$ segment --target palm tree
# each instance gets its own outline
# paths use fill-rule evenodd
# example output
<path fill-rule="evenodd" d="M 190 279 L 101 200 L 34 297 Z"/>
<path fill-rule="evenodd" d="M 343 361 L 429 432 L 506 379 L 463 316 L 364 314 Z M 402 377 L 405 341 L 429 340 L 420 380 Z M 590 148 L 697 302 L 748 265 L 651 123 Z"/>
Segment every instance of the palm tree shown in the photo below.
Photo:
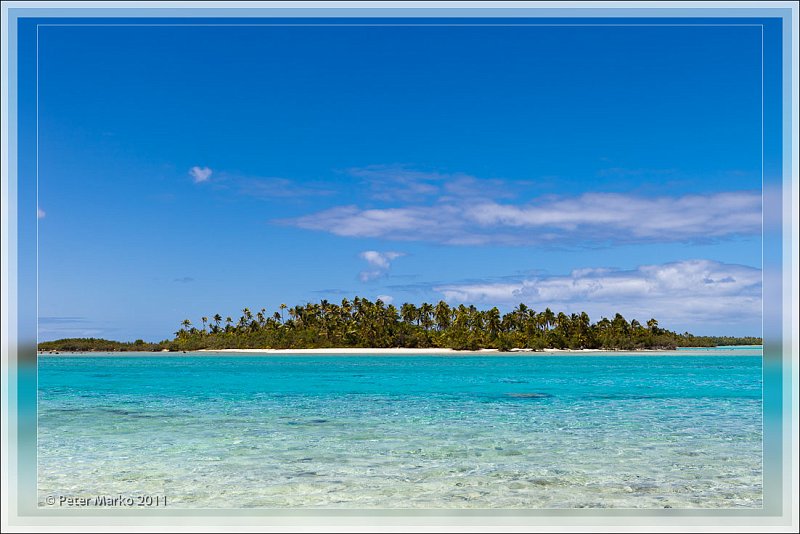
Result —
<path fill-rule="evenodd" d="M 560 334 L 566 338 L 568 337 L 570 322 L 569 317 L 563 312 L 559 312 L 556 318 L 556 324 Z"/>
<path fill-rule="evenodd" d="M 520 303 L 516 309 L 512 313 L 515 320 L 514 322 L 517 329 L 522 330 L 526 321 L 528 320 L 529 316 L 529 309 L 524 303 Z"/>
<path fill-rule="evenodd" d="M 410 303 L 404 303 L 400 309 L 400 314 L 404 322 L 410 324 L 415 321 L 418 317 L 418 311 L 415 305 Z"/>
<path fill-rule="evenodd" d="M 302 322 L 302 316 L 303 310 L 302 306 L 297 305 L 291 308 L 289 308 L 290 322 L 295 323 Z"/>
<path fill-rule="evenodd" d="M 436 306 L 434 313 L 437 327 L 440 332 L 446 329 L 450 326 L 451 316 L 452 312 L 448 304 L 444 301 L 440 300 Z"/>
<path fill-rule="evenodd" d="M 423 303 L 418 307 L 407 302 L 398 308 L 379 299 L 374 302 L 357 296 L 351 302 L 343 298 L 341 307 L 324 300 L 289 308 L 290 320 L 284 317 L 285 304 L 270 317 L 263 307 L 255 316 L 245 307 L 237 326 L 230 317 L 226 317 L 224 333 L 218 340 L 237 347 L 303 347 L 362 346 L 451 347 L 460 349 L 528 347 L 536 349 L 551 347 L 626 349 L 657 346 L 664 347 L 692 342 L 692 336 L 659 329 L 657 320 L 653 318 L 646 322 L 647 328 L 635 319 L 628 322 L 619 312 L 610 319 L 604 317 L 594 325 L 585 312 L 568 315 L 562 312 L 556 314 L 549 308 L 539 313 L 523 304 L 503 315 L 496 306 L 486 311 L 462 304 L 453 309 L 443 300 L 434 305 Z M 209 321 L 208 317 L 202 316 L 202 330 L 195 329 L 189 319 L 185 319 L 175 334 L 182 348 L 203 347 Z M 220 335 L 221 314 L 212 316 L 211 335 Z M 704 338 L 703 342 L 715 342 Z"/>
<path fill-rule="evenodd" d="M 551 326 L 555 325 L 555 315 L 553 311 L 548 307 L 542 312 L 542 316 L 543 322 L 545 329 L 549 330 Z"/>
<path fill-rule="evenodd" d="M 430 303 L 423 302 L 419 309 L 419 323 L 425 330 L 429 330 L 433 323 L 432 322 L 433 307 Z"/>
<path fill-rule="evenodd" d="M 252 318 L 252 314 L 249 308 L 244 308 L 242 311 L 242 315 L 239 320 L 238 326 L 242 331 L 249 325 Z"/>
<path fill-rule="evenodd" d="M 597 338 L 601 346 L 608 349 L 611 345 L 613 335 L 611 322 L 607 317 L 602 317 L 594 326 L 594 328 L 597 332 Z"/>
<path fill-rule="evenodd" d="M 612 322 L 612 326 L 616 332 L 627 336 L 629 329 L 629 325 L 627 321 L 620 313 L 616 313 L 614 318 Z"/>
<path fill-rule="evenodd" d="M 486 324 L 487 330 L 491 339 L 496 339 L 500 330 L 501 326 L 500 315 L 498 307 L 494 307 L 487 312 L 486 313 Z"/>
<path fill-rule="evenodd" d="M 590 336 L 590 318 L 586 312 L 583 312 L 579 315 L 573 315 L 573 323 L 577 329 L 577 335 L 580 348 L 588 348 L 591 343 Z"/>

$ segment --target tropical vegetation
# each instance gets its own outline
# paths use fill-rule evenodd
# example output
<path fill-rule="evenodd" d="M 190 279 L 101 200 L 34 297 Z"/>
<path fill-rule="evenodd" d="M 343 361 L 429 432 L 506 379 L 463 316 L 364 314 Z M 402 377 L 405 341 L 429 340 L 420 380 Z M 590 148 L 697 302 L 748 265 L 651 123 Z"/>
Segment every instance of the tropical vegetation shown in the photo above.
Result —
<path fill-rule="evenodd" d="M 761 344 L 761 337 L 731 337 L 695 336 L 687 332 L 681 334 L 662 328 L 654 317 L 642 324 L 636 319 L 628 320 L 618 313 L 611 318 L 604 317 L 593 323 L 587 313 L 557 313 L 547 308 L 538 312 L 523 303 L 504 315 L 496 307 L 486 310 L 464 305 L 450 306 L 447 302 L 414 304 L 406 303 L 399 306 L 357 297 L 351 300 L 345 298 L 338 304 L 325 300 L 291 307 L 281 303 L 279 310 L 270 313 L 264 308 L 254 312 L 246 307 L 236 320 L 217 314 L 201 317 L 198 325 L 187 319 L 182 322 L 173 339 L 156 343 L 112 341 L 92 338 L 65 339 L 39 343 L 40 351 L 183 351 L 204 349 L 255 348 L 285 349 L 308 348 L 387 348 L 394 347 L 417 348 L 449 348 L 460 350 L 497 349 L 501 350 L 520 349 L 542 350 L 546 348 L 626 350 Z"/>

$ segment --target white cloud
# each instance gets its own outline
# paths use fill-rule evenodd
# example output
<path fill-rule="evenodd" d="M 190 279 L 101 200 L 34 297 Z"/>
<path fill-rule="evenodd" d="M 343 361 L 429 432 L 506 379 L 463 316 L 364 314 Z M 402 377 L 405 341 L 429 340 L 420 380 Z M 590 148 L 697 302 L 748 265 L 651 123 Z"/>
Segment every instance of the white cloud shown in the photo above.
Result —
<path fill-rule="evenodd" d="M 42 219 L 46 217 L 46 213 L 43 209 L 39 208 L 37 208 L 37 217 L 38 219 Z"/>
<path fill-rule="evenodd" d="M 372 250 L 362 252 L 358 255 L 363 259 L 374 269 L 363 271 L 359 274 L 359 278 L 363 283 L 380 277 L 386 274 L 390 268 L 393 260 L 405 255 L 405 253 L 392 251 L 384 252 L 373 251 Z"/>
<path fill-rule="evenodd" d="M 366 271 L 361 271 L 359 274 L 359 280 L 362 282 L 368 282 L 379 278 L 385 274 L 385 272 L 380 270 L 370 270 Z"/>
<path fill-rule="evenodd" d="M 689 260 L 658 265 L 645 265 L 632 270 L 590 269 L 577 270 L 567 275 L 524 279 L 516 282 L 459 284 L 443 285 L 433 288 L 451 302 L 478 302 L 512 305 L 522 302 L 540 311 L 546 307 L 568 313 L 586 311 L 594 319 L 620 312 L 629 319 L 646 320 L 654 316 L 669 328 L 686 328 L 695 333 L 697 324 L 714 324 L 728 327 L 738 324 L 744 325 L 752 330 L 761 323 L 762 275 L 761 270 L 743 265 L 727 264 L 708 260 Z M 758 334 L 758 331 L 749 331 L 744 334 Z"/>
<path fill-rule="evenodd" d="M 361 180 L 362 184 L 373 199 L 385 201 L 402 201 L 413 202 L 422 200 L 438 194 L 443 183 L 449 179 L 463 176 L 413 170 L 401 165 L 375 165 L 366 167 L 346 169 L 346 173 Z"/>
<path fill-rule="evenodd" d="M 761 195 L 755 193 L 735 192 L 726 192 L 709 195 L 689 195 L 677 198 L 669 197 L 645 198 L 619 194 L 599 193 L 588 193 L 575 198 L 543 202 L 521 207 L 491 203 L 478 204 L 467 215 L 481 226 L 490 226 L 530 228 L 551 228 L 558 231 L 588 230 L 603 235 L 603 228 L 610 228 L 617 232 L 627 232 L 631 237 L 648 239 L 665 237 L 669 240 L 681 240 L 720 236 L 732 233 L 759 233 L 761 228 Z"/>
<path fill-rule="evenodd" d="M 213 172 L 209 167 L 203 167 L 195 166 L 190 169 L 189 173 L 192 177 L 195 183 L 200 183 L 208 181 L 211 176 Z"/>
<path fill-rule="evenodd" d="M 391 251 L 387 252 L 369 251 L 360 252 L 360 257 L 365 260 L 370 264 L 382 269 L 389 269 L 391 261 L 399 257 L 404 256 L 404 253 Z"/>
<path fill-rule="evenodd" d="M 277 177 L 244 177 L 233 175 L 221 174 L 220 177 L 224 176 L 229 179 L 232 184 L 238 191 L 241 194 L 258 198 L 268 199 L 273 198 L 284 198 L 308 196 L 323 196 L 332 195 L 334 192 L 319 183 L 311 183 L 301 184 L 297 182 L 283 178 Z"/>
<path fill-rule="evenodd" d="M 394 299 L 392 296 L 388 295 L 378 295 L 376 299 L 384 302 L 384 304 L 388 305 L 393 303 Z"/>
<path fill-rule="evenodd" d="M 464 173 L 446 173 L 422 171 L 411 169 L 404 165 L 375 165 L 364 167 L 346 169 L 345 173 L 360 180 L 362 188 L 372 200 L 391 202 L 404 202 L 414 204 L 435 200 L 439 202 L 446 201 L 462 201 L 475 198 L 489 199 L 512 198 L 516 196 L 508 181 L 497 179 L 480 179 Z M 530 182 L 513 182 L 517 187 L 530 185 Z"/>
<path fill-rule="evenodd" d="M 758 192 L 738 191 L 701 195 L 687 195 L 680 197 L 646 197 L 608 193 L 590 193 L 568 198 L 541 197 L 527 204 L 519 205 L 461 198 L 455 200 L 444 197 L 435 205 L 379 209 L 362 209 L 356 206 L 342 206 L 305 216 L 279 222 L 302 228 L 329 232 L 339 236 L 381 238 L 400 240 L 430 241 L 448 244 L 495 244 L 532 245 L 548 243 L 576 243 L 689 242 L 706 241 L 739 235 L 758 235 L 761 231 L 761 196 Z"/>

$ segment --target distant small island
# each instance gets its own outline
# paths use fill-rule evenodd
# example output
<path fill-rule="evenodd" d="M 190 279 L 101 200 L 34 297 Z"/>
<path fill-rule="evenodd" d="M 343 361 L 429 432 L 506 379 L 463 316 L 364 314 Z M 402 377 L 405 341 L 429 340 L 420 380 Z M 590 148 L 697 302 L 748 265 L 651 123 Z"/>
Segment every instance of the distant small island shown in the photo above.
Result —
<path fill-rule="evenodd" d="M 681 334 L 660 328 L 657 319 L 650 319 L 644 325 L 635 319 L 628 321 L 619 312 L 611 319 L 604 317 L 592 324 L 587 313 L 556 313 L 547 308 L 539 313 L 523 304 L 502 315 L 496 306 L 486 311 L 462 304 L 454 308 L 444 301 L 434 304 L 402 304 L 399 308 L 378 299 L 374 302 L 357 296 L 352 300 L 344 299 L 338 304 L 323 301 L 290 307 L 282 303 L 278 310 L 270 314 L 263 308 L 254 314 L 246 307 L 237 321 L 217 314 L 200 318 L 200 329 L 188 319 L 184 320 L 174 339 L 154 343 L 141 340 L 124 342 L 93 338 L 71 338 L 38 343 L 39 351 L 185 351 L 234 349 L 395 348 L 448 348 L 456 350 L 566 349 L 635 350 L 655 349 L 670 350 L 679 347 L 704 347 L 763 344 L 760 337 L 695 336 L 687 332 Z"/>

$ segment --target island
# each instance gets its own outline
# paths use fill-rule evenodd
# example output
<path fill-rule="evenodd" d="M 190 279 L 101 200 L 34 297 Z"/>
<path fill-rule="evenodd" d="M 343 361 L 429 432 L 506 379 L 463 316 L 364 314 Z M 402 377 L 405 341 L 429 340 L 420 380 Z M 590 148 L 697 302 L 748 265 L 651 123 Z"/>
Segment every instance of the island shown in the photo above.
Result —
<path fill-rule="evenodd" d="M 414 348 L 419 349 L 445 348 L 469 351 L 492 349 L 502 351 L 521 350 L 540 351 L 548 349 L 577 350 L 671 350 L 680 347 L 704 347 L 763 344 L 761 337 L 696 336 L 686 332 L 681 334 L 660 327 L 657 319 L 651 318 L 644 325 L 635 319 L 629 321 L 617 312 L 613 318 L 604 317 L 593 323 L 587 313 L 555 313 L 549 308 L 537 312 L 523 303 L 504 315 L 495 307 L 483 311 L 472 305 L 450 306 L 447 302 L 394 305 L 355 296 L 352 300 L 344 298 L 339 305 L 326 300 L 289 307 L 283 303 L 271 314 L 264 307 L 255 313 L 245 307 L 237 320 L 217 314 L 201 317 L 198 326 L 186 318 L 173 338 L 151 343 L 140 339 L 130 342 L 93 338 L 68 338 L 38 343 L 38 350 L 44 352 L 188 351 L 238 349 Z"/>

